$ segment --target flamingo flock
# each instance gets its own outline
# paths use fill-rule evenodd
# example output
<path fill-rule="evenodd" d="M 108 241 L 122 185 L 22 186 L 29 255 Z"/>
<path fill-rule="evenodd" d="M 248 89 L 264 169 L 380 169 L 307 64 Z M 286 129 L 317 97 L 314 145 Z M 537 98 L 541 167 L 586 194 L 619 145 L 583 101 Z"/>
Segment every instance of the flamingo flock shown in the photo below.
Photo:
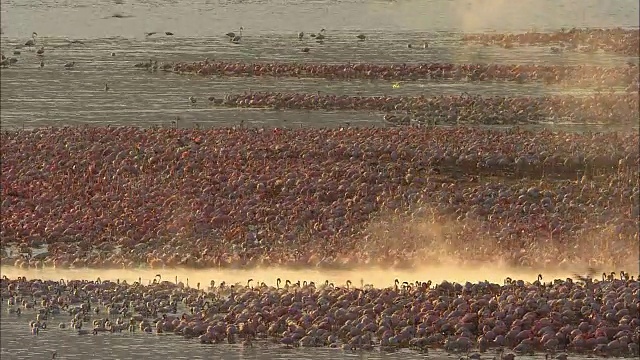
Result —
<path fill-rule="evenodd" d="M 516 34 L 500 34 L 496 33 L 468 34 L 463 35 L 463 42 L 471 42 L 498 45 L 505 47 L 511 47 L 515 44 L 545 46 L 556 44 L 557 46 L 551 48 L 552 52 L 559 53 L 564 50 L 591 53 L 599 51 L 623 55 L 638 56 L 640 47 L 640 35 L 637 29 L 624 29 L 620 28 L 610 29 L 587 28 L 583 29 L 577 28 L 545 33 L 534 31 Z"/>
<path fill-rule="evenodd" d="M 631 64 L 624 66 L 611 67 L 596 65 L 532 65 L 431 63 L 409 64 L 405 63 L 387 64 L 354 63 L 342 64 L 298 63 L 275 62 L 259 63 L 216 61 L 207 59 L 197 62 L 178 62 L 173 64 L 173 72 L 181 74 L 196 74 L 206 76 L 262 76 L 312 78 L 324 78 L 332 80 L 369 79 L 394 80 L 426 80 L 441 81 L 445 80 L 462 81 L 509 81 L 518 83 L 531 82 L 539 82 L 547 84 L 559 84 L 569 86 L 593 86 L 620 87 L 637 91 L 639 78 L 638 66 Z"/>
<path fill-rule="evenodd" d="M 640 320 L 640 282 L 628 274 L 611 272 L 595 280 L 588 275 L 545 282 L 540 274 L 534 283 L 507 278 L 502 285 L 488 282 L 464 283 L 396 280 L 394 286 L 377 289 L 360 281 L 360 287 L 348 281 L 344 284 L 280 281 L 270 285 L 250 279 L 244 284 L 228 284 L 212 280 L 209 286 L 162 280 L 160 275 L 148 283 L 101 280 L 48 281 L 4 278 L 0 281 L 2 302 L 6 302 L 9 315 L 31 318 L 29 326 L 34 337 L 44 332 L 73 331 L 79 336 L 96 336 L 119 332 L 158 334 L 170 333 L 205 344 L 237 343 L 250 347 L 260 343 L 286 347 L 328 347 L 351 351 L 378 351 L 391 352 L 406 348 L 426 353 L 429 349 L 466 354 L 469 359 L 481 359 L 487 352 L 499 354 L 501 359 L 512 359 L 517 355 L 545 353 L 546 358 L 567 359 L 567 353 L 593 354 L 599 356 L 638 356 Z"/>
<path fill-rule="evenodd" d="M 628 263 L 637 252 L 638 178 L 638 133 L 627 132 L 571 134 L 562 132 L 513 130 L 501 131 L 476 128 L 413 128 L 261 129 L 241 127 L 215 129 L 67 127 L 6 132 L 1 143 L 1 225 L 2 263 L 26 268 L 59 267 L 131 268 L 140 265 L 156 268 L 181 266 L 194 268 L 276 266 L 336 268 L 368 265 L 406 267 L 439 253 L 439 242 L 446 240 L 453 248 L 445 251 L 462 263 L 490 259 L 498 254 L 512 264 L 582 263 Z M 420 223 L 451 227 L 443 234 L 416 230 Z M 582 251 L 568 251 L 567 242 L 584 247 Z M 476 239 L 473 247 L 466 246 L 463 240 Z M 548 252 L 548 244 L 557 245 L 558 251 Z M 606 247 L 602 240 L 583 240 L 591 237 L 607 239 Z M 46 244 L 45 253 L 34 250 Z"/>
<path fill-rule="evenodd" d="M 282 110 L 295 109 L 332 111 L 338 110 L 377 111 L 389 113 L 403 113 L 412 115 L 418 124 L 423 123 L 436 122 L 440 124 L 502 124 L 511 125 L 547 122 L 639 124 L 640 108 L 638 93 L 622 94 L 596 94 L 584 96 L 563 95 L 534 97 L 530 96 L 485 96 L 464 94 L 460 95 L 420 96 L 356 96 L 325 94 L 266 92 L 246 92 L 242 94 L 228 94 L 222 99 L 213 98 L 212 103 L 216 106 L 250 108 L 264 108 Z"/>

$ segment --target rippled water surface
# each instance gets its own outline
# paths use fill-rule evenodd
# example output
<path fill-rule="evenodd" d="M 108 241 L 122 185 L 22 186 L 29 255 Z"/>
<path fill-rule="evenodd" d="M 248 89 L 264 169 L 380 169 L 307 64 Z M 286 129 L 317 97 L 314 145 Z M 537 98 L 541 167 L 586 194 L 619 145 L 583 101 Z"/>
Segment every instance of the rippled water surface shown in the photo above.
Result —
<path fill-rule="evenodd" d="M 371 124 L 382 124 L 381 114 L 211 109 L 204 99 L 209 96 L 250 90 L 322 92 L 345 94 L 458 94 L 463 91 L 492 95 L 541 95 L 594 89 L 569 89 L 538 84 L 440 82 L 428 81 L 405 82 L 396 90 L 386 81 L 330 81 L 314 79 L 236 78 L 207 78 L 141 71 L 133 67 L 135 63 L 152 59 L 164 62 L 201 60 L 206 57 L 223 60 L 337 62 L 477 62 L 571 64 L 584 63 L 618 66 L 637 59 L 607 54 L 551 53 L 547 47 L 518 47 L 510 49 L 460 44 L 461 32 L 476 31 L 523 31 L 534 28 L 541 30 L 575 26 L 638 26 L 638 0 L 603 1 L 599 0 L 531 0 L 514 2 L 499 0 L 399 0 L 395 1 L 359 0 L 274 1 L 270 0 L 202 1 L 58 1 L 1 0 L 2 52 L 18 59 L 18 64 L 1 71 L 1 118 L 3 127 L 26 127 L 69 124 L 168 124 L 179 116 L 185 127 L 197 123 L 204 125 L 236 124 L 242 120 L 256 126 Z M 45 47 L 44 68 L 40 69 L 40 60 L 34 49 L 22 48 L 19 55 L 10 55 L 25 42 L 33 31 L 39 33 L 38 40 Z M 325 43 L 317 44 L 308 37 L 302 41 L 297 40 L 297 31 L 316 32 L 322 28 L 327 28 Z M 224 33 L 237 30 L 241 25 L 245 28 L 241 44 L 230 44 Z M 428 49 L 406 47 L 410 43 L 418 45 L 426 40 L 431 44 Z M 354 36 L 362 32 L 368 35 L 367 41 L 359 42 Z M 64 70 L 63 64 L 76 61 L 75 70 Z M 189 95 L 201 99 L 195 106 L 188 101 Z M 301 47 L 310 47 L 310 53 L 301 53 Z M 164 35 L 165 30 L 173 32 L 173 36 Z M 147 38 L 146 32 L 159 32 Z M 109 84 L 110 91 L 104 92 L 105 84 Z"/>

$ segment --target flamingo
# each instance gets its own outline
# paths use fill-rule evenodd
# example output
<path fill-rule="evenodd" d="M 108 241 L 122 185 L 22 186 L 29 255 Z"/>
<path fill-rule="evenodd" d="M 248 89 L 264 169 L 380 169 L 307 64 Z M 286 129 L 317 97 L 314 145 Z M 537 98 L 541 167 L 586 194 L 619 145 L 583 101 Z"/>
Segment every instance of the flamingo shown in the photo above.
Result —
<path fill-rule="evenodd" d="M 240 30 L 240 33 L 232 38 L 231 41 L 235 43 L 238 43 L 242 38 L 242 27 Z"/>
<path fill-rule="evenodd" d="M 237 35 L 233 32 L 229 32 L 225 35 L 227 36 L 231 39 L 235 38 L 236 36 Z M 242 25 L 239 29 L 240 30 L 240 34 L 242 34 L 243 29 Z"/>
<path fill-rule="evenodd" d="M 32 39 L 31 39 L 26 42 L 25 41 L 25 46 L 31 47 L 35 45 L 36 41 L 36 37 L 39 35 L 35 32 L 33 32 L 32 35 Z"/>

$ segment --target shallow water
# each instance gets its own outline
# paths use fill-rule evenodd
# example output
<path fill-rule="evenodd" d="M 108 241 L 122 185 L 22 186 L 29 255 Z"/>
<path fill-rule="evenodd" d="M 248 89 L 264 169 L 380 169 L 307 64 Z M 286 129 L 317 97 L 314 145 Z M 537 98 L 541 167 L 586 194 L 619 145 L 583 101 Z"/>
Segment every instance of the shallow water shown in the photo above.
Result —
<path fill-rule="evenodd" d="M 3 360 L 32 359 L 49 359 L 53 351 L 57 352 L 56 359 L 65 360 L 75 359 L 132 360 L 155 358 L 159 356 L 169 359 L 215 359 L 236 360 L 247 359 L 264 360 L 268 359 L 281 360 L 315 360 L 350 359 L 373 360 L 388 360 L 402 358 L 408 360 L 425 359 L 426 355 L 408 350 L 403 350 L 393 353 L 387 353 L 378 351 L 364 352 L 343 351 L 339 349 L 321 348 L 307 349 L 303 348 L 287 349 L 283 347 L 258 341 L 250 348 L 237 344 L 231 345 L 227 344 L 209 345 L 198 343 L 196 339 L 189 340 L 173 335 L 161 335 L 140 333 L 120 333 L 79 336 L 74 331 L 67 329 L 60 329 L 55 326 L 58 322 L 68 323 L 69 317 L 61 316 L 50 319 L 48 328 L 35 337 L 29 334 L 29 323 L 36 316 L 26 312 L 20 317 L 7 314 L 5 309 L 0 316 L 0 330 L 3 334 L 0 355 Z M 448 354 L 438 351 L 430 351 L 428 355 L 429 359 L 458 359 L 460 355 Z M 518 358 L 524 360 L 544 359 L 544 354 L 533 356 L 523 356 Z M 494 356 L 494 352 L 488 352 L 485 356 L 488 360 Z M 7 334 L 21 334 L 18 336 L 8 336 Z"/>
<path fill-rule="evenodd" d="M 2 29 L 1 47 L 4 54 L 18 58 L 17 65 L 1 70 L 1 126 L 18 128 L 50 125 L 105 124 L 153 125 L 169 123 L 178 116 L 188 124 L 232 125 L 244 120 L 257 126 L 283 126 L 289 124 L 337 125 L 347 123 L 382 125 L 380 114 L 357 114 L 295 113 L 210 109 L 204 100 L 208 96 L 252 90 L 323 92 L 346 94 L 450 94 L 464 91 L 489 95 L 540 95 L 592 89 L 569 89 L 538 84 L 440 82 L 424 81 L 403 83 L 398 90 L 385 81 L 330 81 L 314 79 L 232 78 L 206 78 L 163 73 L 150 73 L 133 68 L 133 64 L 153 58 L 161 62 L 201 60 L 206 57 L 224 60 L 338 62 L 358 61 L 377 62 L 474 62 L 573 64 L 582 63 L 618 66 L 637 59 L 609 54 L 551 53 L 547 47 L 517 47 L 513 49 L 460 44 L 460 32 L 485 30 L 508 31 L 543 30 L 574 26 L 638 26 L 639 3 L 633 0 L 603 1 L 551 0 L 509 2 L 501 0 L 472 1 L 468 0 L 337 1 L 329 0 L 305 1 L 296 0 L 276 1 L 254 0 L 230 1 L 125 1 L 121 4 L 92 0 L 84 2 L 1 0 Z M 22 48 L 19 55 L 10 55 L 28 39 L 32 31 L 39 33 L 38 42 L 45 46 L 44 69 L 39 68 L 40 60 L 33 49 Z M 318 44 L 308 38 L 297 40 L 297 31 L 316 32 L 321 28 L 327 28 L 325 44 Z M 242 25 L 245 29 L 241 44 L 230 44 L 224 34 Z M 407 48 L 408 43 L 418 45 L 429 40 L 430 48 Z M 367 41 L 359 42 L 354 36 L 362 31 L 368 35 Z M 76 60 L 76 69 L 65 71 L 62 65 Z M 203 99 L 194 106 L 188 101 L 189 95 Z M 299 50 L 306 46 L 312 49 L 307 55 Z M 173 31 L 174 36 L 165 36 L 163 31 Z M 109 83 L 110 91 L 104 92 L 104 83 Z M 152 31 L 160 33 L 149 37 L 144 34 Z M 81 40 L 83 44 L 71 44 L 70 40 Z M 116 13 L 131 17 L 113 18 Z"/>
<path fill-rule="evenodd" d="M 135 360 L 162 357 L 168 359 L 249 359 L 290 359 L 294 360 L 319 359 L 367 359 L 374 360 L 397 359 L 399 355 L 408 360 L 424 359 L 424 355 L 406 351 L 390 354 L 378 352 L 363 353 L 355 352 L 344 352 L 338 349 L 305 349 L 301 348 L 291 349 L 264 343 L 255 343 L 253 348 L 244 347 L 240 344 L 206 345 L 198 343 L 195 339 L 189 340 L 173 335 L 146 334 L 142 332 L 105 334 L 81 336 L 69 329 L 60 329 L 55 326 L 59 322 L 68 323 L 69 317 L 59 316 L 49 320 L 50 327 L 35 336 L 29 334 L 29 322 L 36 316 L 25 312 L 20 318 L 3 309 L 0 319 L 0 330 L 2 337 L 0 356 L 3 360 L 34 359 L 50 359 L 52 351 L 56 351 L 58 360 L 84 359 L 119 360 Z M 429 357 L 437 359 L 446 359 L 455 357 L 440 353 L 434 353 Z"/>

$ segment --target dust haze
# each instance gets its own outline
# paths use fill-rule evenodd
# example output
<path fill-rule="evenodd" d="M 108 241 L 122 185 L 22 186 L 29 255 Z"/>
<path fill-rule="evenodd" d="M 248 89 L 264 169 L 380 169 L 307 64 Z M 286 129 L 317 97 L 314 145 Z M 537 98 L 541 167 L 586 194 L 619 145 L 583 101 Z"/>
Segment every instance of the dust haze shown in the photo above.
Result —
<path fill-rule="evenodd" d="M 211 282 L 244 283 L 249 279 L 275 286 L 276 279 L 305 282 L 344 284 L 350 280 L 354 286 L 371 285 L 378 287 L 392 286 L 397 278 L 401 282 L 429 281 L 439 283 L 445 280 L 459 283 L 485 281 L 502 284 L 507 277 L 533 282 L 540 273 L 545 281 L 590 274 L 598 278 L 603 272 L 624 271 L 637 276 L 640 265 L 640 252 L 637 236 L 618 237 L 613 227 L 602 227 L 585 234 L 555 239 L 543 231 L 501 243 L 494 236 L 487 236 L 482 227 L 487 221 L 468 219 L 458 220 L 438 214 L 437 210 L 424 205 L 412 205 L 413 212 L 410 216 L 380 212 L 362 232 L 363 238 L 358 240 L 345 240 L 343 245 L 336 248 L 332 262 L 323 264 L 291 267 L 259 267 L 251 269 L 218 268 L 196 269 L 182 267 L 106 269 L 23 268 L 6 265 L 0 267 L 0 274 L 13 279 L 19 276 L 49 280 L 94 280 L 99 277 L 103 280 L 125 280 L 130 283 L 141 278 L 143 284 L 150 282 L 158 274 L 165 280 L 188 282 L 194 288 L 198 283 L 205 289 Z M 336 264 L 336 270 L 331 270 L 331 264 Z"/>
<path fill-rule="evenodd" d="M 194 287 L 199 283 L 202 288 L 206 288 L 213 279 L 217 284 L 224 280 L 227 284 L 240 283 L 245 284 L 248 279 L 253 279 L 255 283 L 263 282 L 275 286 L 277 278 L 294 282 L 314 281 L 317 285 L 328 280 L 336 285 L 344 285 L 349 279 L 355 287 L 360 287 L 362 283 L 380 287 L 392 286 L 395 280 L 412 282 L 430 280 L 437 284 L 443 280 L 461 282 L 474 282 L 487 280 L 496 283 L 502 283 L 506 277 L 528 281 L 534 281 L 539 272 L 529 270 L 508 268 L 504 266 L 486 264 L 482 266 L 467 267 L 441 265 L 436 267 L 425 266 L 407 270 L 392 270 L 377 268 L 363 268 L 342 271 L 292 270 L 281 268 L 258 268 L 251 270 L 224 270 L 220 269 L 194 270 L 181 268 L 169 269 L 54 269 L 22 269 L 11 266 L 4 266 L 0 268 L 3 275 L 13 279 L 23 275 L 28 279 L 57 280 L 62 279 L 71 280 L 75 279 L 94 280 L 99 277 L 103 280 L 125 280 L 130 283 L 140 278 L 145 285 L 159 273 L 163 280 L 174 281 L 189 282 L 189 286 Z M 573 275 L 570 271 L 552 271 L 542 272 L 543 277 L 548 280 L 555 278 L 565 278 Z"/>

